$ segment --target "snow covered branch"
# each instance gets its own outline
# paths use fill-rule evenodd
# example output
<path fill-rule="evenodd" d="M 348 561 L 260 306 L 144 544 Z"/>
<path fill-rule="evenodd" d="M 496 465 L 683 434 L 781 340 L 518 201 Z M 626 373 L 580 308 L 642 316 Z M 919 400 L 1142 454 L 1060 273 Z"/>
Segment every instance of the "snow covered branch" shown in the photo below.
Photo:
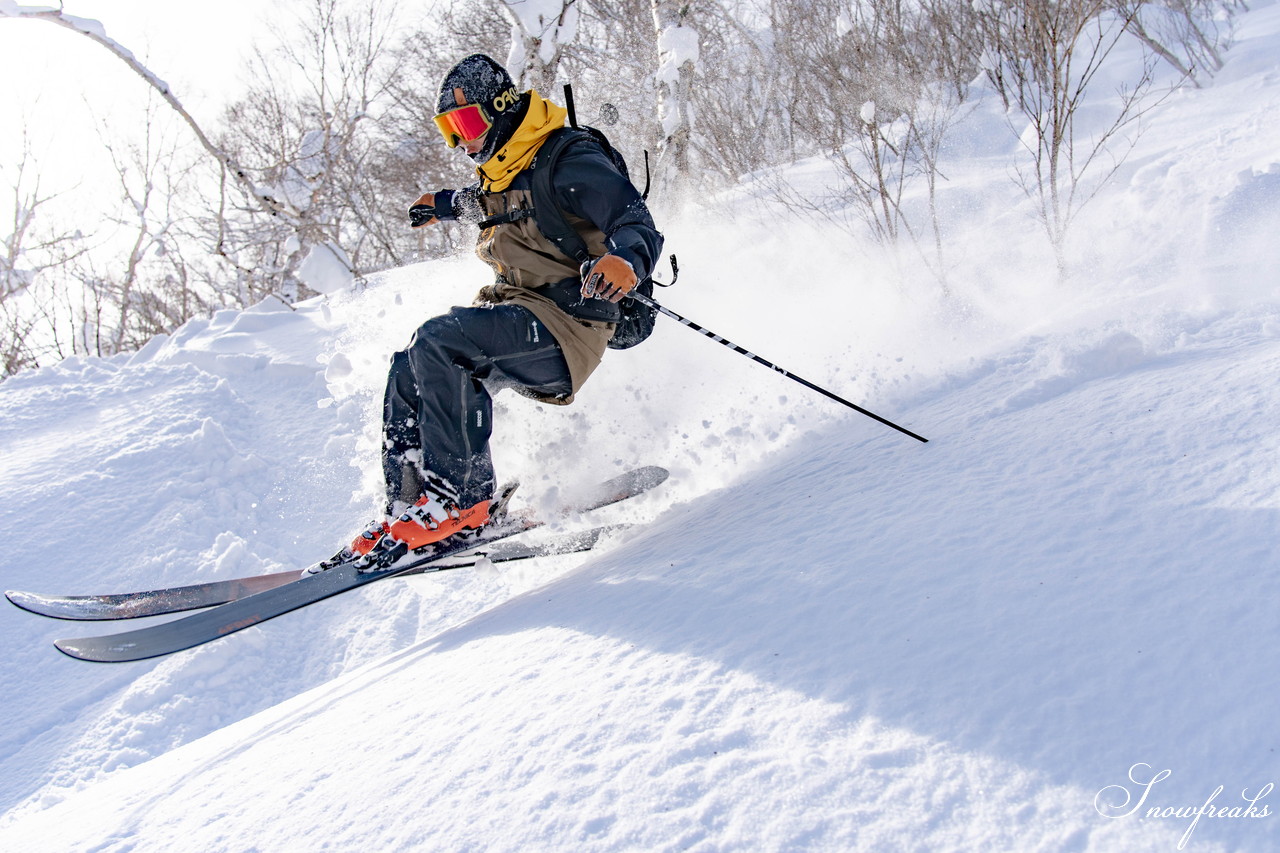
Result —
<path fill-rule="evenodd" d="M 543 93 L 547 93 L 553 84 L 566 45 L 571 43 L 576 35 L 579 19 L 577 0 L 501 0 L 500 6 L 512 24 L 512 41 L 506 67 L 521 81 Z"/>
<path fill-rule="evenodd" d="M 44 20 L 81 34 L 104 47 L 128 66 L 158 92 L 161 96 L 182 118 L 191 129 L 204 149 L 220 163 L 258 204 L 268 213 L 294 223 L 299 219 L 296 210 L 257 188 L 246 172 L 228 153 L 212 142 L 204 131 L 172 92 L 168 84 L 139 61 L 132 52 L 109 37 L 103 24 L 96 20 L 67 15 L 61 8 L 19 5 L 9 0 L 0 0 L 0 18 Z"/>

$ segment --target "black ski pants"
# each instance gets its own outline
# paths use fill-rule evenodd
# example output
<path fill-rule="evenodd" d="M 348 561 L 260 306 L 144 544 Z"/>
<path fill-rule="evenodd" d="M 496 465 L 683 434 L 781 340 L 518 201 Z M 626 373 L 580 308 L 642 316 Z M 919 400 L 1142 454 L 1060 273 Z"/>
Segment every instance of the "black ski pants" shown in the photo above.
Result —
<path fill-rule="evenodd" d="M 492 394 L 504 387 L 522 386 L 543 395 L 566 395 L 572 390 L 568 366 L 557 341 L 532 312 L 515 304 L 453 309 L 448 313 L 426 321 L 415 333 L 406 348 L 392 356 L 384 402 L 384 443 L 382 452 L 389 507 L 395 500 L 414 502 L 420 496 L 423 473 L 434 473 L 454 486 L 464 507 L 493 496 L 496 484 L 489 444 L 492 428 Z"/>

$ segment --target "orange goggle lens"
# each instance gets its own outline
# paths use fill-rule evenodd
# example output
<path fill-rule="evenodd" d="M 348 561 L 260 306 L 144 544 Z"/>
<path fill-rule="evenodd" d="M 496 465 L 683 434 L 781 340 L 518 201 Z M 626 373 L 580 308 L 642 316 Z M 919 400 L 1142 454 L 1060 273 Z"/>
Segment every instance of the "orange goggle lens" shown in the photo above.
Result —
<path fill-rule="evenodd" d="M 452 148 L 463 142 L 469 142 L 478 138 L 490 129 L 491 122 L 479 104 L 470 104 L 450 110 L 435 116 L 435 122 L 448 146 Z"/>

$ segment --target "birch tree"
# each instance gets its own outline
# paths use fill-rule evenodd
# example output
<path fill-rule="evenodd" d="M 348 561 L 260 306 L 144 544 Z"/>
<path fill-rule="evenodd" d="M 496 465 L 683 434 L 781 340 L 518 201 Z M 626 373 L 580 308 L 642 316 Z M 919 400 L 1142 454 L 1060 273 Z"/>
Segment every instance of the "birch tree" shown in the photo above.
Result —
<path fill-rule="evenodd" d="M 260 61 L 257 88 L 226 118 L 231 132 L 215 137 L 191 115 L 164 81 L 109 35 L 100 22 L 68 15 L 60 9 L 0 3 L 0 17 L 46 21 L 81 34 L 108 50 L 136 73 L 179 115 L 220 170 L 217 210 L 213 220 L 213 251 L 234 266 L 246 301 L 273 292 L 290 301 L 306 294 L 298 289 L 298 271 L 309 259 L 350 279 L 355 263 L 340 242 L 344 232 L 336 219 L 343 205 L 321 205 L 320 199 L 334 197 L 340 176 L 354 182 L 363 168 L 355 127 L 367 118 L 371 105 L 384 93 L 388 71 L 385 59 L 390 28 L 389 5 L 378 2 L 361 5 L 357 11 L 346 10 L 338 0 L 313 0 L 300 20 L 301 38 L 281 52 L 288 67 L 280 70 Z M 298 94 L 289 88 L 300 81 L 311 90 Z M 299 113 L 310 111 L 307 128 L 299 125 Z M 247 121 L 242 117 L 260 107 Z"/>
<path fill-rule="evenodd" d="M 961 34 L 972 25 L 970 6 L 965 0 L 923 0 L 915 3 L 881 0 L 850 4 L 841 0 L 806 0 L 771 4 L 771 31 L 777 35 L 773 61 L 785 76 L 778 89 L 792 94 L 778 110 L 794 130 L 793 157 L 821 153 L 832 165 L 837 179 L 828 190 L 798 192 L 778 179 L 777 196 L 789 206 L 823 218 L 848 221 L 855 233 L 865 234 L 891 250 L 914 247 L 945 289 L 947 267 L 936 199 L 941 172 L 940 157 L 946 134 L 958 120 L 969 91 L 967 81 L 976 75 L 979 45 Z"/>
<path fill-rule="evenodd" d="M 167 331 L 209 308 L 209 302 L 169 286 L 174 280 L 170 269 L 169 248 L 176 240 L 179 198 L 191 188 L 185 185 L 192 167 L 180 163 L 179 146 L 173 131 L 158 114 L 158 105 L 153 100 L 147 104 L 140 141 L 121 144 L 115 141 L 110 125 L 105 122 L 99 134 L 117 175 L 119 209 L 105 218 L 114 228 L 113 240 L 124 248 L 100 260 L 90 252 L 67 267 L 67 274 L 80 283 L 78 313 L 72 352 L 103 356 L 136 349 L 156 334 Z"/>
<path fill-rule="evenodd" d="M 358 6 L 331 0 L 314 0 L 293 23 L 292 35 L 275 50 L 254 52 L 254 84 L 225 113 L 220 141 L 272 196 L 285 202 L 293 212 L 292 221 L 264 220 L 243 208 L 224 211 L 218 217 L 217 251 L 235 265 L 243 285 L 259 296 L 275 292 L 287 301 L 351 281 L 365 247 L 376 251 L 376 242 L 367 240 L 367 227 L 378 213 L 367 206 L 352 208 L 367 197 L 360 191 L 380 165 L 370 160 L 376 112 L 387 95 L 395 70 L 391 61 L 390 36 L 394 24 L 389 5 L 377 2 Z"/>
<path fill-rule="evenodd" d="M 658 61 L 655 82 L 661 131 L 660 166 L 677 178 L 687 176 L 690 170 L 690 150 L 693 130 L 692 93 L 699 57 L 699 34 L 690 22 L 691 6 L 683 0 L 652 0 L 652 16 L 655 30 Z"/>

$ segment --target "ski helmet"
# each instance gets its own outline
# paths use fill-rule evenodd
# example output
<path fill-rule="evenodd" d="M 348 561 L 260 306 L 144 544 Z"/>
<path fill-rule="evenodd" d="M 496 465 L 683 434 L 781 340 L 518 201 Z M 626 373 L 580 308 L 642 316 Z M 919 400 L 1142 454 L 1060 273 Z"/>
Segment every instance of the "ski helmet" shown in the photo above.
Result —
<path fill-rule="evenodd" d="M 483 133 L 489 133 L 482 150 L 472 156 L 478 163 L 484 163 L 511 138 L 523 116 L 528 99 L 519 94 L 511 77 L 501 65 L 485 54 L 473 54 L 460 61 L 444 77 L 438 98 L 436 122 L 450 147 L 478 137 Z"/>

